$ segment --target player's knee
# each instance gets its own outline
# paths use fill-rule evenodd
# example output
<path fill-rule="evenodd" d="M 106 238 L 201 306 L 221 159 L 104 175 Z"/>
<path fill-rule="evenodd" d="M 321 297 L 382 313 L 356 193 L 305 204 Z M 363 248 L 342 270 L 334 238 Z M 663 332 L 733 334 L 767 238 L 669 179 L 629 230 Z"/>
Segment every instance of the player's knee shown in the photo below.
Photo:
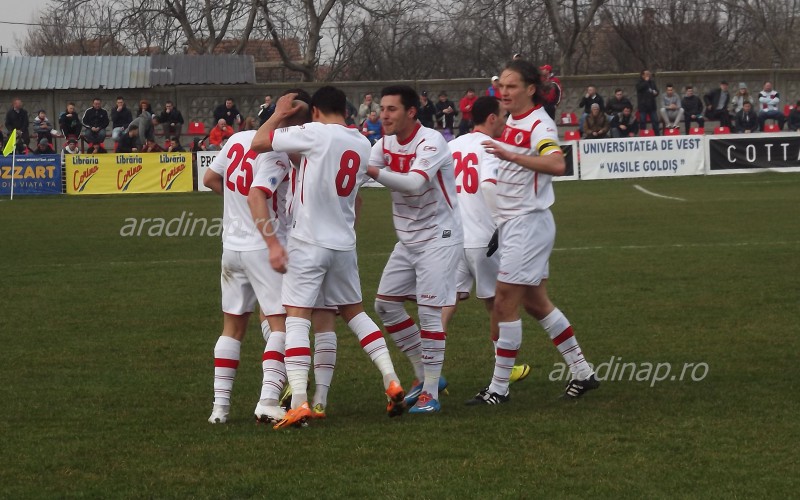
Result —
<path fill-rule="evenodd" d="M 421 329 L 432 332 L 439 332 L 443 331 L 442 322 L 442 308 L 423 305 L 418 305 L 418 312 Z"/>
<path fill-rule="evenodd" d="M 405 320 L 407 314 L 404 308 L 403 302 L 389 301 L 377 298 L 374 305 L 376 311 L 384 324 L 393 325 Z"/>

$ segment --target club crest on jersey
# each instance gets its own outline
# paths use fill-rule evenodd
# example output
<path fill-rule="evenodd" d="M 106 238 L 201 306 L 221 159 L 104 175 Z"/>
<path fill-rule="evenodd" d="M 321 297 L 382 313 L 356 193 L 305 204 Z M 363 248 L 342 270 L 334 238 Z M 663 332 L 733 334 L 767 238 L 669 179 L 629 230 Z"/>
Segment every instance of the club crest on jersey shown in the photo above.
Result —
<path fill-rule="evenodd" d="M 451 230 L 444 230 L 442 234 L 442 238 L 447 238 L 451 237 Z"/>
<path fill-rule="evenodd" d="M 277 178 L 273 176 L 268 179 L 268 181 L 271 186 L 273 186 L 277 185 Z"/>
<path fill-rule="evenodd" d="M 384 161 L 385 165 L 390 165 L 392 161 L 391 155 L 387 153 L 385 154 L 384 155 Z"/>
<path fill-rule="evenodd" d="M 521 131 L 517 133 L 514 139 L 515 144 L 520 145 L 521 145 L 524 140 L 524 136 L 522 132 Z"/>
<path fill-rule="evenodd" d="M 438 151 L 438 150 L 435 146 L 429 145 L 427 145 L 423 147 L 423 151 L 427 151 L 434 152 Z"/>

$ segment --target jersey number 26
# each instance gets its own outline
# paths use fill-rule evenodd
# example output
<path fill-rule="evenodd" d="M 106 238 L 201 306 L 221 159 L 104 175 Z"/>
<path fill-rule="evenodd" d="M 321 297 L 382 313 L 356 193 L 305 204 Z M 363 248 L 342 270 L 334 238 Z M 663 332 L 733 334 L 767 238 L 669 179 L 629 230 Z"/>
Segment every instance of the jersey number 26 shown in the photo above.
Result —
<path fill-rule="evenodd" d="M 479 176 L 477 167 L 478 159 L 476 153 L 470 153 L 462 157 L 462 152 L 455 152 L 453 156 L 455 163 L 456 190 L 459 194 L 462 190 L 462 185 L 464 191 L 469 194 L 473 194 L 477 193 L 479 182 Z M 459 182 L 459 175 L 461 175 L 461 182 Z"/>

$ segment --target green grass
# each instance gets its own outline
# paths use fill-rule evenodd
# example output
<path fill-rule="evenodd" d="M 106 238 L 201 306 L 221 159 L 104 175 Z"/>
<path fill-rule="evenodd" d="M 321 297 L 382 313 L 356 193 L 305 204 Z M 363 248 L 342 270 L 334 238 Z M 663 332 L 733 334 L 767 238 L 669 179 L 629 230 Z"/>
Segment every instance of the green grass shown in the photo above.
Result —
<path fill-rule="evenodd" d="M 607 497 L 786 497 L 796 495 L 800 401 L 792 384 L 797 372 L 800 290 L 800 174 L 761 175 L 557 183 L 554 212 L 559 230 L 551 264 L 550 297 L 570 318 L 589 361 L 672 363 L 675 375 L 685 363 L 707 363 L 709 372 L 702 381 L 608 381 L 577 404 L 556 399 L 564 384 L 547 379 L 560 357 L 533 320 L 524 317 L 525 337 L 520 358 L 535 366 L 531 378 L 512 387 L 512 402 L 495 408 L 467 408 L 462 403 L 488 382 L 493 365 L 486 314 L 474 298 L 462 305 L 450 329 L 445 371 L 452 385 L 440 415 L 386 419 L 380 377 L 347 329 L 339 322 L 339 360 L 330 395 L 329 419 L 302 430 L 278 432 L 253 424 L 252 413 L 260 388 L 262 338 L 254 321 L 244 344 L 230 422 L 222 427 L 207 424 L 212 398 L 212 348 L 221 329 L 218 237 L 119 237 L 127 217 L 220 217 L 221 199 L 209 194 L 159 196 L 19 198 L 0 202 L 1 379 L 0 454 L 0 498 L 81 497 L 104 498 L 397 497 L 450 498 Z M 395 241 L 386 191 L 367 189 L 359 234 L 360 267 L 366 306 L 369 314 L 382 267 Z M 392 346 L 393 357 L 404 382 L 411 378 L 410 365 Z M 633 189 L 634 183 L 664 195 L 686 198 L 685 202 L 654 198 Z"/>

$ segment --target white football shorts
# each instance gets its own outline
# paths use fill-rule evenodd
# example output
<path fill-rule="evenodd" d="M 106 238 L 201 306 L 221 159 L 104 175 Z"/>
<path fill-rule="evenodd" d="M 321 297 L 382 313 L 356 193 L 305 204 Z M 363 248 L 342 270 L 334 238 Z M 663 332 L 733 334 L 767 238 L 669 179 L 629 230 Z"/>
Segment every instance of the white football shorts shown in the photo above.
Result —
<path fill-rule="evenodd" d="M 225 313 L 239 315 L 253 312 L 257 301 L 263 313 L 267 316 L 285 314 L 281 299 L 281 294 L 283 275 L 273 270 L 269 262 L 269 254 L 268 250 L 239 251 L 223 249 L 221 268 L 222 309 Z"/>
<path fill-rule="evenodd" d="M 437 307 L 452 306 L 456 301 L 456 285 L 455 272 L 463 250 L 462 244 L 427 249 L 420 252 L 409 252 L 403 244 L 398 242 L 395 246 L 384 269 L 378 289 L 378 295 L 390 297 L 415 297 L 418 304 Z"/>
<path fill-rule="evenodd" d="M 361 303 L 362 299 L 356 250 L 341 251 L 328 249 L 290 237 L 288 245 L 288 261 L 287 272 L 283 280 L 282 303 L 286 306 L 309 308 L 322 308 Z M 324 300 L 319 301 L 320 295 Z"/>
<path fill-rule="evenodd" d="M 512 219 L 506 222 L 500 227 L 499 236 L 499 245 L 500 263 L 497 280 L 505 283 L 536 286 L 549 277 L 549 257 L 554 246 L 556 229 L 554 219 L 550 210 L 532 212 Z"/>
<path fill-rule="evenodd" d="M 459 294 L 469 294 L 474 282 L 476 290 L 476 296 L 480 299 L 486 299 L 494 297 L 499 266 L 499 255 L 496 251 L 490 258 L 486 256 L 487 248 L 470 248 L 464 250 L 462 259 L 459 260 L 456 276 L 457 290 Z"/>

